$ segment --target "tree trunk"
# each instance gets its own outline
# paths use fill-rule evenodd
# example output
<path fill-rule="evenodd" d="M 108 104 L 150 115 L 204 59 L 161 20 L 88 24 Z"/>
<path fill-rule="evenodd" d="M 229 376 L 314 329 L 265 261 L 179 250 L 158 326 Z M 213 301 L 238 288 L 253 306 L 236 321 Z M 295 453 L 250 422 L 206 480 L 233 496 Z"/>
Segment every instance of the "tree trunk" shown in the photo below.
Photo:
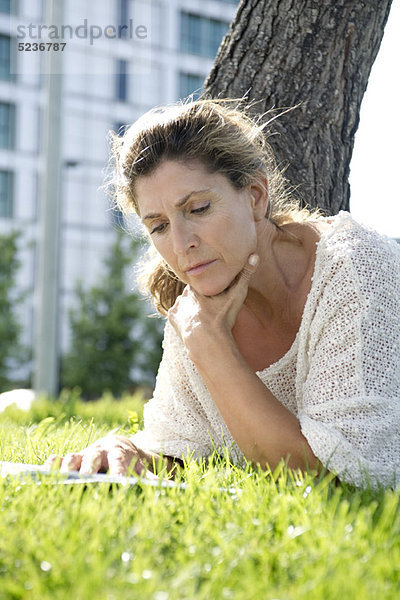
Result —
<path fill-rule="evenodd" d="M 270 140 L 279 164 L 286 169 L 286 176 L 290 184 L 295 187 L 304 202 L 312 206 L 318 206 L 328 214 L 349 209 L 350 188 L 348 178 L 355 133 L 358 127 L 360 107 L 371 69 L 379 48 L 392 0 L 242 0 L 230 29 L 220 47 L 215 63 L 205 84 L 205 91 L 213 97 L 241 98 L 246 94 L 250 100 L 261 100 L 254 109 L 259 113 L 272 108 L 279 109 L 301 105 L 274 121 L 273 128 L 276 133 Z"/>

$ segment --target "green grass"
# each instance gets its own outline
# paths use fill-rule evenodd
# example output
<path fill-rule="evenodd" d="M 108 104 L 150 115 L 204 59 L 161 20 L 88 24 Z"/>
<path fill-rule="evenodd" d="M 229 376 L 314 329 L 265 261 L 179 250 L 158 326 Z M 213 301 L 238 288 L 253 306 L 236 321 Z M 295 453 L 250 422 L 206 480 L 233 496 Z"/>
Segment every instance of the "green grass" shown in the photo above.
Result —
<path fill-rule="evenodd" d="M 248 467 L 244 470 L 234 467 L 223 457 L 207 468 L 192 461 L 183 470 L 187 488 L 120 487 L 97 484 L 87 486 L 57 486 L 48 481 L 38 484 L 0 480 L 0 599 L 107 599 L 176 600 L 180 599 L 219 600 L 229 599 L 264 600 L 398 599 L 400 595 L 400 517 L 398 492 L 390 491 L 359 491 L 334 482 L 330 476 L 319 481 L 309 476 L 301 477 L 280 468 L 274 473 L 265 473 Z M 0 416 L 0 459 L 42 463 L 49 453 L 80 449 L 115 426 L 127 432 L 135 425 L 133 411 L 141 412 L 141 399 L 127 397 L 120 402 L 105 398 L 96 403 L 83 403 L 75 395 L 53 405 L 42 399 L 28 414 L 10 408 Z"/>

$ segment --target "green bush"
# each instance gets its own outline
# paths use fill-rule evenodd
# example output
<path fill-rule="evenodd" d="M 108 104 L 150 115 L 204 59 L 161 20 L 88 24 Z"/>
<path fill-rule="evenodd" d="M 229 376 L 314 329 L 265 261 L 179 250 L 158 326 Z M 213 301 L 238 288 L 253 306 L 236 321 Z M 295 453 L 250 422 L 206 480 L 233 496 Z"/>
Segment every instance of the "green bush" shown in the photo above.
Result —
<path fill-rule="evenodd" d="M 120 231 L 105 262 L 105 275 L 99 284 L 86 291 L 78 284 L 77 293 L 79 304 L 77 309 L 70 312 L 70 322 L 72 337 L 71 348 L 61 362 L 61 376 L 62 386 L 72 388 L 79 385 L 85 397 L 99 397 L 106 389 L 117 396 L 144 384 L 152 384 L 161 358 L 161 347 L 163 324 L 160 319 L 149 318 L 143 297 L 136 293 L 126 289 L 126 269 L 132 265 L 137 254 L 137 241 L 124 239 Z"/>
<path fill-rule="evenodd" d="M 15 308 L 23 300 L 23 295 L 15 292 L 16 276 L 20 263 L 17 256 L 17 246 L 19 235 L 16 231 L 11 233 L 0 235 L 0 393 L 13 387 L 13 377 L 10 377 L 10 372 L 23 366 L 27 360 L 27 354 L 20 342 L 21 327 L 17 319 L 15 312 Z"/>
<path fill-rule="evenodd" d="M 140 390 L 132 395 L 126 393 L 118 400 L 106 391 L 98 400 L 88 401 L 82 398 L 80 388 L 75 388 L 72 390 L 64 389 L 56 400 L 41 396 L 34 401 L 28 411 L 20 410 L 15 404 L 10 405 L 0 414 L 1 418 L 9 421 L 16 425 L 25 426 L 37 424 L 50 417 L 59 424 L 66 422 L 72 419 L 86 423 L 94 422 L 98 425 L 103 425 L 109 428 L 121 427 L 128 431 L 132 430 L 136 422 L 138 427 L 142 426 L 143 420 L 143 407 L 146 400 L 144 392 Z"/>

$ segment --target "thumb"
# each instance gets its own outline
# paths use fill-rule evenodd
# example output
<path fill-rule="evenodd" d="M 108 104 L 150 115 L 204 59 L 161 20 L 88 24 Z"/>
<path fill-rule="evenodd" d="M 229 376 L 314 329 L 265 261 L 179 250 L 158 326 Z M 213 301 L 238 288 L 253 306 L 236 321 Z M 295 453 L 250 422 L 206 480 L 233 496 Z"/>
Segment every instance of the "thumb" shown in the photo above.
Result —
<path fill-rule="evenodd" d="M 259 255 L 252 253 L 248 258 L 246 264 L 235 280 L 232 286 L 227 291 L 229 300 L 227 313 L 228 321 L 227 321 L 232 329 L 242 305 L 246 298 L 250 281 L 259 264 Z"/>
<path fill-rule="evenodd" d="M 249 281 L 256 270 L 259 264 L 260 259 L 258 255 L 254 253 L 252 253 L 248 258 L 247 262 L 242 271 L 241 274 L 240 278 Z"/>
<path fill-rule="evenodd" d="M 237 294 L 240 290 L 245 296 L 247 293 L 248 287 L 251 279 L 258 266 L 260 260 L 258 254 L 252 253 L 248 258 L 248 260 L 236 279 L 235 283 L 232 287 L 232 289 L 235 289 Z"/>

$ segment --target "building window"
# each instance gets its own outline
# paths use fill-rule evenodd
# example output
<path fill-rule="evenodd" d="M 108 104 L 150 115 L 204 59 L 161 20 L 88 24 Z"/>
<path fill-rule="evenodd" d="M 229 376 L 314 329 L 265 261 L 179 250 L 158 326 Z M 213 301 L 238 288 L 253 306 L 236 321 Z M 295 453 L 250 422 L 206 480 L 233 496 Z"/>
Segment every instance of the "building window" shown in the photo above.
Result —
<path fill-rule="evenodd" d="M 0 79 L 7 80 L 12 79 L 11 72 L 11 66 L 10 62 L 11 54 L 11 37 L 4 35 L 0 35 Z"/>
<path fill-rule="evenodd" d="M 195 101 L 199 97 L 203 90 L 204 76 L 202 76 L 190 73 L 180 72 L 179 75 L 179 87 L 178 96 L 182 99 L 187 97 L 192 94 Z"/>
<path fill-rule="evenodd" d="M 14 176 L 13 172 L 4 170 L 0 170 L 0 218 L 13 218 L 13 198 Z"/>
<path fill-rule="evenodd" d="M 127 66 L 128 64 L 126 60 L 117 60 L 117 85 L 116 94 L 118 99 L 122 101 L 126 101 L 128 96 L 128 85 Z"/>
<path fill-rule="evenodd" d="M 15 105 L 7 103 L 0 102 L 0 148 L 5 149 L 13 149 L 15 142 Z"/>
<path fill-rule="evenodd" d="M 11 0 L 0 0 L 0 13 L 10 13 L 12 12 L 12 8 L 11 4 L 12 4 Z"/>
<path fill-rule="evenodd" d="M 229 27 L 229 22 L 212 19 L 189 13 L 181 12 L 181 51 L 188 53 L 211 58 L 215 57 L 222 39 Z"/>
<path fill-rule="evenodd" d="M 128 0 L 118 0 L 118 18 L 117 16 L 118 24 L 118 36 L 121 38 L 126 38 L 128 31 Z"/>
<path fill-rule="evenodd" d="M 212 53 L 212 57 L 216 56 L 219 47 L 223 38 L 227 31 L 229 27 L 229 23 L 227 23 L 211 19 L 209 23 L 208 40 L 208 44 L 209 48 Z"/>

